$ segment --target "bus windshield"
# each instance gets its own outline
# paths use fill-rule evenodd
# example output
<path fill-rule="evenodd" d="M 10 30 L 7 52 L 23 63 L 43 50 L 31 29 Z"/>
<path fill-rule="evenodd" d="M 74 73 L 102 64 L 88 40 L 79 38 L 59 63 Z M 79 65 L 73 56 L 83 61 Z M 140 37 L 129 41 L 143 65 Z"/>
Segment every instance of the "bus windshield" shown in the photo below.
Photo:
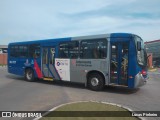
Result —
<path fill-rule="evenodd" d="M 135 41 L 137 54 L 137 58 L 138 64 L 143 65 L 141 66 L 146 66 L 147 64 L 147 55 L 146 51 L 143 40 L 141 38 L 137 36 L 135 36 Z M 137 43 L 140 42 L 141 42 L 141 50 L 138 50 L 137 47 Z"/>

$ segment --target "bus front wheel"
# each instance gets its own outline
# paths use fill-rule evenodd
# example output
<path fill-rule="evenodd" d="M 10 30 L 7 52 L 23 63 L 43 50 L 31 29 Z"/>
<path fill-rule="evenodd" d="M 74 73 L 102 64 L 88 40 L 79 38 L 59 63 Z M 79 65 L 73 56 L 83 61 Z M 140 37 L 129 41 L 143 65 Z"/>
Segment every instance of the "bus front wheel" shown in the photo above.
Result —
<path fill-rule="evenodd" d="M 27 69 L 25 72 L 25 80 L 30 81 L 30 82 L 34 81 L 34 73 L 32 69 Z"/>
<path fill-rule="evenodd" d="M 88 84 L 88 86 L 91 90 L 98 91 L 102 90 L 104 87 L 104 81 L 103 77 L 99 74 L 98 73 L 94 73 L 94 74 L 89 75 Z"/>

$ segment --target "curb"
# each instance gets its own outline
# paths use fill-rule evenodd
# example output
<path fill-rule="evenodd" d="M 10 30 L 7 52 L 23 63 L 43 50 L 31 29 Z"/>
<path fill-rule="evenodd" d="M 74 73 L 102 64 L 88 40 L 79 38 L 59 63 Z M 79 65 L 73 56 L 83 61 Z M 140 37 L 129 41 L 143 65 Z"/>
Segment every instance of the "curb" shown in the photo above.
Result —
<path fill-rule="evenodd" d="M 38 120 L 42 118 L 44 116 L 48 114 L 52 111 L 56 110 L 56 109 L 65 105 L 67 105 L 81 102 L 93 102 L 107 104 L 117 106 L 127 110 L 132 113 L 134 113 L 134 111 L 128 107 L 120 105 L 121 104 L 118 104 L 107 102 L 91 101 L 78 101 L 74 102 L 71 102 L 62 104 L 55 107 L 54 107 L 42 115 L 42 117 L 39 117 L 32 120 Z M 145 120 L 147 119 L 140 117 L 136 117 L 139 118 L 141 120 Z"/>

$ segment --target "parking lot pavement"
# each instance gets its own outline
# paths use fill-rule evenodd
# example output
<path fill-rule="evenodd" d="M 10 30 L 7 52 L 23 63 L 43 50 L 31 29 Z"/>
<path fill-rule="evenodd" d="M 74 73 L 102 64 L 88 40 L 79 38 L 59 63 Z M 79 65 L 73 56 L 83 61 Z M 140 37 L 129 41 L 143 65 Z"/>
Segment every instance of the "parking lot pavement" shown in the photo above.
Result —
<path fill-rule="evenodd" d="M 104 87 L 106 88 L 102 91 L 97 92 L 89 90 L 82 85 L 81 84 L 77 84 L 62 82 L 51 82 L 45 81 L 29 82 L 22 80 L 25 78 L 10 74 L 7 73 L 7 68 L 2 68 L 4 69 L 0 69 L 0 111 L 45 111 L 50 109 L 58 105 L 65 103 L 77 101 L 94 101 L 109 102 L 122 105 L 128 107 L 133 110 L 136 111 L 160 111 L 160 93 L 159 95 L 160 87 L 160 76 L 157 71 L 157 73 L 151 72 L 149 73 L 150 77 L 150 79 L 148 80 L 146 85 L 138 89 L 133 90 L 125 89 L 127 88 L 111 87 Z M 146 118 L 149 119 L 153 119 L 151 118 Z"/>

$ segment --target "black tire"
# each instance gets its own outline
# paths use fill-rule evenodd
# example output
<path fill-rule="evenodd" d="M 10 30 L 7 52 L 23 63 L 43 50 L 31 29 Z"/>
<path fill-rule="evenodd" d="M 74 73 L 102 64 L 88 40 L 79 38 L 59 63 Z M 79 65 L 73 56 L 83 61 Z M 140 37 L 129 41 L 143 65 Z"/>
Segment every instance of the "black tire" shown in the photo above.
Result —
<path fill-rule="evenodd" d="M 34 71 L 31 69 L 27 69 L 25 72 L 25 80 L 31 82 L 35 80 L 34 75 Z"/>
<path fill-rule="evenodd" d="M 97 73 L 92 73 L 94 74 L 89 75 L 88 82 L 88 86 L 91 90 L 98 91 L 102 90 L 104 87 L 104 79 L 101 75 Z"/>

